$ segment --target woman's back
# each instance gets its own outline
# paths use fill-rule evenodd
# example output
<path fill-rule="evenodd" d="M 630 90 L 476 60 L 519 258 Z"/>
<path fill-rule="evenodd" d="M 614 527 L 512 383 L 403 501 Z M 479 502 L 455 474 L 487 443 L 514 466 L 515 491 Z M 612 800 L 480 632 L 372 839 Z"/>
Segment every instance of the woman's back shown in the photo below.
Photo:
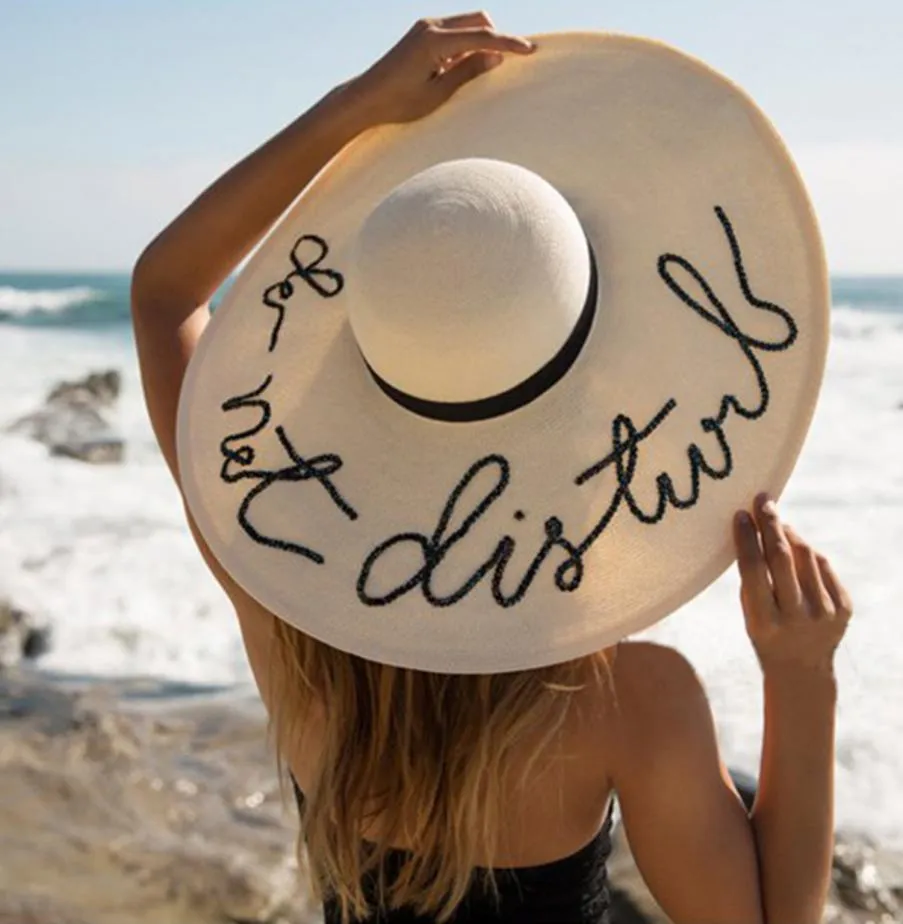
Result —
<path fill-rule="evenodd" d="M 710 710 L 702 685 L 686 660 L 675 651 L 651 643 L 624 642 L 597 657 L 576 663 L 572 689 L 564 693 L 570 701 L 551 738 L 548 727 L 538 726 L 514 743 L 495 811 L 485 813 L 497 820 L 492 868 L 515 870 L 501 894 L 511 893 L 502 921 L 519 922 L 526 913 L 543 913 L 543 902 L 522 903 L 516 882 L 556 884 L 574 913 L 608 906 L 604 865 L 609 849 L 607 825 L 615 793 L 645 879 L 676 918 L 686 908 L 699 923 L 758 922 L 759 890 L 755 846 L 746 810 L 720 760 Z M 273 633 L 284 636 L 286 627 L 237 589 L 239 614 L 251 663 L 265 699 L 273 696 Z M 311 714 L 286 761 L 302 792 L 313 789 L 322 757 L 326 715 L 321 708 Z M 372 818 L 362 840 L 378 843 L 386 837 L 386 813 Z M 389 835 L 388 871 L 406 855 L 411 843 Z M 391 804 L 388 813 L 397 829 L 400 804 Z M 483 893 L 475 882 L 470 900 L 483 903 Z M 705 911 L 700 910 L 699 894 L 705 885 Z M 485 856 L 474 857 L 477 866 L 490 865 Z M 563 924 L 588 918 L 551 918 Z"/>
<path fill-rule="evenodd" d="M 514 745 L 507 766 L 508 772 L 498 812 L 500 822 L 494 865 L 505 867 L 525 867 L 553 862 L 576 852 L 588 844 L 601 830 L 612 796 L 611 758 L 617 748 L 613 721 L 611 696 L 589 665 L 585 665 L 582 689 L 569 694 L 571 703 L 551 741 L 543 743 L 549 729 L 542 726 L 532 730 Z M 310 790 L 322 752 L 322 720 L 312 722 L 289 761 L 294 778 L 303 792 Z M 368 839 L 379 839 L 384 833 L 383 819 L 376 816 L 364 831 Z M 617 659 L 628 663 L 632 658 L 631 645 L 621 645 Z M 404 849 L 411 845 L 395 841 L 391 846 Z M 260 663 L 257 669 L 267 671 L 267 664 Z M 487 865 L 488 858 L 480 857 L 480 865 Z"/>
<path fill-rule="evenodd" d="M 493 871 L 493 888 L 487 887 L 486 868 L 476 870 L 470 888 L 450 919 L 453 924 L 568 924 L 607 924 L 610 907 L 607 866 L 612 846 L 611 834 L 612 814 L 610 805 L 603 823 L 595 835 L 578 850 L 553 861 L 532 865 L 497 866 Z M 365 924 L 431 924 L 434 917 L 420 914 L 409 908 L 380 910 L 377 878 L 371 875 L 364 879 L 364 891 L 368 904 L 375 909 Z M 410 852 L 401 848 L 392 848 L 383 859 L 382 865 L 389 882 L 395 881 L 411 858 Z M 324 924 L 342 924 L 341 904 L 328 896 L 324 903 Z M 296 782 L 294 786 L 299 812 L 304 816 L 304 796 Z"/>
<path fill-rule="evenodd" d="M 450 920 L 456 924 L 503 922 L 507 924 L 602 924 L 608 921 L 609 899 L 607 872 L 613 804 L 612 777 L 606 758 L 613 748 L 610 710 L 613 705 L 610 688 L 598 681 L 605 675 L 588 662 L 581 664 L 574 689 L 566 694 L 570 701 L 550 740 L 548 728 L 538 726 L 519 737 L 506 762 L 506 784 L 499 788 L 494 856 L 479 856 L 471 884 Z M 316 721 L 290 764 L 300 811 L 304 814 L 304 790 L 314 783 L 316 766 L 323 757 L 322 724 Z M 395 881 L 412 858 L 408 842 L 396 839 L 379 864 L 389 883 Z M 406 907 L 374 914 L 365 920 L 381 924 L 428 924 L 435 919 Z M 386 836 L 386 817 L 376 816 L 365 830 L 365 848 Z M 378 908 L 378 879 L 372 874 L 363 877 L 364 893 L 370 906 Z M 339 924 L 342 915 L 338 901 L 327 899 L 324 906 L 325 924 Z M 487 885 L 486 868 L 492 866 L 492 888 Z"/>

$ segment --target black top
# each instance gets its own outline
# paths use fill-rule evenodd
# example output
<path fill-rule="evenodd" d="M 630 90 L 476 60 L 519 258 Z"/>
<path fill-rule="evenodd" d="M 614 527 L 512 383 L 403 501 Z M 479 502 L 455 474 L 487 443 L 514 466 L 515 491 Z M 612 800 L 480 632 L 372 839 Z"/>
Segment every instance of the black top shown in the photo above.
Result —
<path fill-rule="evenodd" d="M 450 924 L 611 924 L 609 912 L 610 907 L 606 863 L 611 851 L 611 810 L 597 836 L 580 850 L 559 860 L 537 866 L 494 870 L 499 896 L 497 900 L 481 886 L 477 876 L 470 892 L 450 920 Z M 406 908 L 356 920 L 356 924 L 434 924 L 434 918 L 420 916 Z M 394 849 L 388 852 L 386 859 L 387 878 L 392 880 L 408 856 L 406 850 Z M 328 900 L 324 905 L 324 924 L 340 924 L 341 918 L 337 904 Z M 375 882 L 364 881 L 364 892 L 373 905 Z M 303 796 L 295 784 L 299 807 L 303 812 Z"/>

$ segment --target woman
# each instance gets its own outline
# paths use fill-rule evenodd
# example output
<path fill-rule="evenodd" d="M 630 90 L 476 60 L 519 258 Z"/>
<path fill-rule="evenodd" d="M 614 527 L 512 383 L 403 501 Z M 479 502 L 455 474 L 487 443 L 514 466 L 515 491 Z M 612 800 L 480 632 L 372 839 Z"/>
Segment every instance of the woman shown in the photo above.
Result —
<path fill-rule="evenodd" d="M 832 658 L 851 613 L 851 602 L 827 561 L 782 522 L 772 500 L 762 494 L 750 512 L 738 511 L 733 524 L 747 630 L 763 672 L 765 725 L 759 792 L 748 815 L 719 756 L 712 718 L 703 687 L 687 661 L 674 650 L 647 643 L 626 643 L 548 667 L 494 674 L 443 674 L 392 667 L 344 653 L 298 631 L 256 602 L 218 561 L 187 514 L 201 553 L 235 607 L 252 671 L 270 715 L 278 752 L 299 789 L 310 868 L 326 904 L 327 921 L 607 921 L 605 870 L 611 802 L 615 791 L 639 868 L 659 903 L 677 924 L 815 924 L 820 918 L 831 873 L 835 683 Z M 211 296 L 323 166 L 350 141 L 375 125 L 416 121 L 442 106 L 461 86 L 515 57 L 534 53 L 531 41 L 498 33 L 485 13 L 421 21 L 369 71 L 332 91 L 312 109 L 221 177 L 148 246 L 135 267 L 132 292 L 134 326 L 148 408 L 160 447 L 177 483 L 176 417 L 183 376 L 208 319 Z"/>

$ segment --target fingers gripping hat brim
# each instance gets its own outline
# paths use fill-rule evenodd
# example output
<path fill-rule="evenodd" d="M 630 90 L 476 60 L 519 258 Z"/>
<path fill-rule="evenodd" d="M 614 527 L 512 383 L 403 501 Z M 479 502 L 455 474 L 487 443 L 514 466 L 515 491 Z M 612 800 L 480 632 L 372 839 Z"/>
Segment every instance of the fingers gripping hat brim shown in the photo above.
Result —
<path fill-rule="evenodd" d="M 279 617 L 333 646 L 381 662 L 440 672 L 498 672 L 556 663 L 605 647 L 660 620 L 699 593 L 731 563 L 730 516 L 762 489 L 779 493 L 791 473 L 811 420 L 823 372 L 828 334 L 828 284 L 821 239 L 803 184 L 775 130 L 742 91 L 702 64 L 658 43 L 613 34 L 539 36 L 536 55 L 507 61 L 422 122 L 371 131 L 354 142 L 319 175 L 242 272 L 206 330 L 183 383 L 178 432 L 180 479 L 191 512 L 214 554 L 240 585 Z M 533 401 L 499 417 L 462 423 L 432 420 L 403 407 L 377 385 L 361 356 L 348 321 L 346 274 L 356 233 L 372 209 L 399 183 L 440 162 L 475 156 L 526 166 L 558 189 L 580 218 L 598 267 L 598 301 L 590 332 L 567 374 Z"/>

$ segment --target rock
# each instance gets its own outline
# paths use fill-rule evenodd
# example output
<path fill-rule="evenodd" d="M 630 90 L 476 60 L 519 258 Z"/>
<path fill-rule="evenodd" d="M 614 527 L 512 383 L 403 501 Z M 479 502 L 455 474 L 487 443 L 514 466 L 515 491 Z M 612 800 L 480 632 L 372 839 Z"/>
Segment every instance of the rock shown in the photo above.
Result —
<path fill-rule="evenodd" d="M 104 436 L 109 429 L 107 422 L 98 410 L 88 405 L 62 405 L 49 405 L 19 418 L 7 427 L 7 432 L 21 434 L 49 446 L 75 438 L 90 438 Z"/>
<path fill-rule="evenodd" d="M 125 448 L 123 439 L 116 435 L 103 412 L 113 406 L 121 390 L 121 375 L 116 369 L 91 373 L 80 381 L 59 383 L 50 390 L 43 407 L 18 419 L 7 427 L 8 432 L 23 434 L 47 446 L 51 455 L 75 459 L 95 464 L 119 463 L 123 461 Z"/>
<path fill-rule="evenodd" d="M 12 896 L 0 896 L 0 924 L 87 924 L 86 919 L 74 916 L 58 903 L 46 898 L 27 898 Z"/>
<path fill-rule="evenodd" d="M 51 630 L 48 626 L 41 624 L 30 615 L 7 600 L 0 599 L 0 670 L 11 667 L 23 660 L 34 660 L 49 651 Z"/>
<path fill-rule="evenodd" d="M 866 912 L 873 916 L 877 914 L 876 920 L 900 921 L 903 917 L 903 852 L 895 855 L 888 851 L 883 851 L 867 836 L 852 834 L 838 834 L 836 841 L 833 861 L 832 892 L 843 907 Z"/>
<path fill-rule="evenodd" d="M 295 856 L 297 818 L 290 801 L 282 801 L 273 761 L 266 749 L 265 719 L 257 701 L 241 695 L 168 698 L 167 689 L 152 681 L 114 682 L 77 691 L 13 670 L 0 679 L 0 924 L 188 924 L 313 924 L 320 917 L 303 890 Z"/>
<path fill-rule="evenodd" d="M 630 898 L 627 893 L 615 888 L 611 888 L 611 916 L 612 924 L 648 924 L 657 919 L 648 917 L 639 910 Z"/>
<path fill-rule="evenodd" d="M 22 659 L 27 660 L 35 660 L 47 653 L 50 649 L 51 634 L 51 630 L 49 626 L 32 626 L 26 630 L 22 644 Z"/>
<path fill-rule="evenodd" d="M 283 912 L 291 906 L 297 895 L 296 869 L 287 858 L 281 871 L 258 861 L 251 852 L 245 851 L 238 844 L 198 845 L 189 843 L 184 846 L 167 845 L 163 853 L 151 846 L 145 854 L 130 850 L 124 871 L 136 873 L 144 889 L 165 894 L 168 902 L 189 912 L 192 920 L 222 920 L 254 924 L 268 924 L 279 919 Z"/>
<path fill-rule="evenodd" d="M 125 451 L 124 442 L 117 438 L 104 438 L 80 441 L 70 440 L 51 445 L 49 453 L 53 456 L 70 458 L 94 464 L 102 464 L 121 463 L 124 459 Z"/>
<path fill-rule="evenodd" d="M 46 400 L 46 404 L 85 404 L 95 406 L 112 406 L 121 393 L 121 373 L 113 369 L 102 372 L 89 373 L 84 379 L 73 382 L 61 382 L 52 388 Z"/>

